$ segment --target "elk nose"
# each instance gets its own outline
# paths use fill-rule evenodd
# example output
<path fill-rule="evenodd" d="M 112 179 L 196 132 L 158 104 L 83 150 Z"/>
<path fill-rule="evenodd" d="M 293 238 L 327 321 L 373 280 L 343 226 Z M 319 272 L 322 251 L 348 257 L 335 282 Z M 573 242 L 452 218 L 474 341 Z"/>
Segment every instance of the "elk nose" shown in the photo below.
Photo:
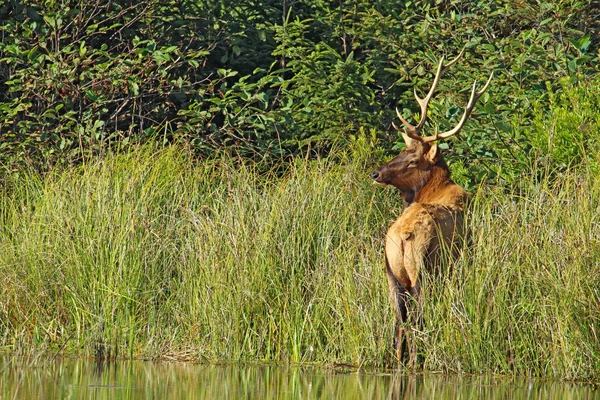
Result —
<path fill-rule="evenodd" d="M 377 171 L 373 171 L 370 176 L 373 180 L 377 180 L 379 177 L 379 172 Z"/>

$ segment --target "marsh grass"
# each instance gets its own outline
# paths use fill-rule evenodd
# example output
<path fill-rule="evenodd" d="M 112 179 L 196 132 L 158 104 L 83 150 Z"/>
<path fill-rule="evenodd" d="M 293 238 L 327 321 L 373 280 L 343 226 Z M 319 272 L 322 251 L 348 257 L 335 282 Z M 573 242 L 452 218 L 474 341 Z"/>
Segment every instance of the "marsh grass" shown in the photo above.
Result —
<path fill-rule="evenodd" d="M 362 157 L 339 163 L 301 159 L 269 172 L 225 155 L 199 162 L 176 147 L 160 150 L 144 148 L 73 169 L 42 175 L 24 172 L 7 178 L 0 199 L 0 319 L 0 346 L 13 352 L 44 352 L 117 357 L 167 358 L 209 361 L 274 361 L 347 364 L 378 367 L 395 365 L 391 344 L 393 320 L 383 268 L 383 239 L 386 229 L 401 210 L 401 201 L 395 193 L 372 186 Z M 532 178 L 511 194 L 501 188 L 481 188 L 474 196 L 470 219 L 472 244 L 438 276 L 424 275 L 424 330 L 414 332 L 427 369 L 481 373 L 525 374 L 590 379 L 600 373 L 600 349 L 597 333 L 600 328 L 600 204 L 600 180 L 581 171 L 564 173 L 550 182 Z"/>
<path fill-rule="evenodd" d="M 596 379 L 600 370 L 600 347 L 598 335 L 600 324 L 600 201 L 600 179 L 584 171 L 570 172 L 555 176 L 552 181 L 538 179 L 535 170 L 529 180 L 523 181 L 513 194 L 508 194 L 501 188 L 482 188 L 474 197 L 470 218 L 473 245 L 452 266 L 452 273 L 445 276 L 445 283 L 429 276 L 425 279 L 431 299 L 425 309 L 427 327 L 420 337 L 429 368 L 478 373 L 511 373 L 525 375 Z"/>

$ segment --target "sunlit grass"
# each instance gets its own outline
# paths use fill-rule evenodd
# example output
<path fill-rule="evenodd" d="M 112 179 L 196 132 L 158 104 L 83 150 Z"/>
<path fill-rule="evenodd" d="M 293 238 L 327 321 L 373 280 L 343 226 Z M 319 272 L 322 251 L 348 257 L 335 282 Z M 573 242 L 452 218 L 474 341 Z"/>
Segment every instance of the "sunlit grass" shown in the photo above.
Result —
<path fill-rule="evenodd" d="M 212 360 L 267 360 L 372 362 L 385 359 L 389 313 L 381 279 L 381 239 L 387 222 L 380 203 L 388 194 L 373 190 L 363 172 L 346 166 L 334 167 L 323 161 L 299 161 L 288 166 L 284 173 L 259 173 L 251 165 L 238 163 L 227 157 L 196 164 L 177 148 L 155 152 L 147 149 L 43 178 L 25 175 L 11 184 L 15 187 L 2 195 L 3 213 L 0 235 L 0 262 L 3 280 L 1 317 L 4 346 L 24 347 L 46 345 L 89 354 L 153 357 L 166 356 Z M 398 201 L 389 199 L 387 207 Z"/>
<path fill-rule="evenodd" d="M 168 358 L 213 361 L 255 360 L 352 364 L 358 366 L 392 366 L 392 315 L 383 268 L 383 238 L 388 225 L 401 211 L 401 199 L 393 192 L 373 186 L 368 178 L 369 169 L 360 158 L 336 164 L 320 160 L 299 160 L 271 172 L 259 171 L 256 166 L 225 156 L 198 162 L 179 148 L 160 150 L 147 148 L 44 176 L 24 172 L 8 179 L 0 198 L 0 346 L 13 352 L 34 351 L 114 357 Z M 453 265 L 452 274 L 425 278 L 425 330 L 415 333 L 427 369 L 480 373 L 527 374 L 589 379 L 600 372 L 600 347 L 597 335 L 600 323 L 600 209 L 600 179 L 584 174 L 566 173 L 552 182 L 525 181 L 517 195 L 508 195 L 501 189 L 482 188 L 474 197 L 470 217 L 473 243 Z"/>
<path fill-rule="evenodd" d="M 600 179 L 582 172 L 560 174 L 551 181 L 537 181 L 533 176 L 513 195 L 506 195 L 501 188 L 484 188 L 475 196 L 471 216 L 473 246 L 454 266 L 454 276 L 448 278 L 440 290 L 439 280 L 428 279 L 431 304 L 425 309 L 427 326 L 420 336 L 429 368 L 480 373 L 514 373 L 523 375 L 592 378 L 600 372 L 600 342 L 598 336 L 600 325 L 600 217 Z"/>

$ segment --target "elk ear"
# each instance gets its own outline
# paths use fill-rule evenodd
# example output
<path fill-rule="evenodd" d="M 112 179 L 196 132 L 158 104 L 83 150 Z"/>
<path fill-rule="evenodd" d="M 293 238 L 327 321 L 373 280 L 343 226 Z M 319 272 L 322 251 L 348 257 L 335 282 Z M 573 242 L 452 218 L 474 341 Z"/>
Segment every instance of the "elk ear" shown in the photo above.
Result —
<path fill-rule="evenodd" d="M 425 159 L 432 165 L 436 164 L 439 160 L 439 150 L 438 146 L 436 143 L 432 144 L 429 150 L 425 155 Z"/>

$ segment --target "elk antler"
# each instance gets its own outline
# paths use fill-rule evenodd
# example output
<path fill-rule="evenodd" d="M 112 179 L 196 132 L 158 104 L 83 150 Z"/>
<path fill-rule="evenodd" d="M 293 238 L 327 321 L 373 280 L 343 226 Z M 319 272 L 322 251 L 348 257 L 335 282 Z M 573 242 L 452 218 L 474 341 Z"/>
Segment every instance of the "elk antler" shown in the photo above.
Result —
<path fill-rule="evenodd" d="M 466 108 L 463 115 L 461 119 L 456 127 L 448 131 L 441 133 L 436 133 L 435 135 L 421 138 L 420 139 L 423 143 L 427 143 L 435 141 L 439 139 L 444 139 L 449 137 L 457 133 L 461 130 L 465 123 L 468 119 L 471 113 L 474 108 L 476 103 L 482 95 L 487 89 L 493 77 L 493 71 L 488 79 L 488 80 L 480 92 L 476 92 L 477 81 L 474 82 L 470 98 Z"/>
<path fill-rule="evenodd" d="M 402 116 L 396 107 L 396 113 L 398 117 L 408 130 L 404 131 L 409 138 L 425 143 L 433 142 L 435 140 L 447 138 L 459 132 L 467 121 L 476 103 L 484 92 L 486 91 L 493 77 L 493 71 L 485 85 L 481 91 L 476 92 L 476 87 L 477 81 L 474 82 L 471 96 L 463 115 L 457 126 L 451 130 L 431 136 L 425 137 L 419 135 L 426 121 L 428 104 L 438 84 L 444 70 L 457 62 L 464 52 L 464 47 L 459 55 L 447 64 L 444 64 L 444 57 L 442 56 L 432 85 L 427 95 L 424 99 L 419 98 L 415 90 L 415 97 L 421 108 L 420 119 L 416 126 L 409 123 Z M 396 130 L 400 130 L 393 122 L 392 124 Z"/>
<path fill-rule="evenodd" d="M 401 121 L 408 129 L 406 132 L 409 137 L 418 140 L 422 140 L 419 134 L 426 121 L 428 104 L 432 97 L 436 88 L 437 88 L 439 81 L 444 70 L 457 62 L 464 52 L 464 47 L 457 57 L 444 66 L 444 55 L 440 60 L 438 68 L 432 85 L 426 97 L 422 99 L 417 95 L 416 88 L 414 90 L 414 95 L 421 108 L 420 119 L 417 126 L 412 125 L 402 117 L 397 108 L 396 109 L 396 114 Z M 393 126 L 398 130 L 399 130 L 395 125 Z"/>

